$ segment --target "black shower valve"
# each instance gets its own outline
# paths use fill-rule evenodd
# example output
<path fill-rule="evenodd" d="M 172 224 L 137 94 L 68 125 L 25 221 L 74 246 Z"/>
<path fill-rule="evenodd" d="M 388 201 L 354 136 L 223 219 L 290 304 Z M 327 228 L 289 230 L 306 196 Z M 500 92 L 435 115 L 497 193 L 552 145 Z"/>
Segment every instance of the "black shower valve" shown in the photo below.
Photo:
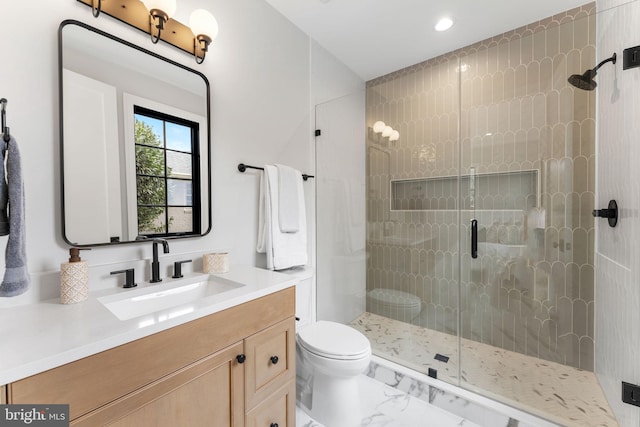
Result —
<path fill-rule="evenodd" d="M 616 210 L 612 209 L 602 209 L 598 210 L 594 210 L 593 212 L 593 216 L 595 217 L 610 218 L 615 218 L 616 214 Z"/>
<path fill-rule="evenodd" d="M 594 211 L 592 213 L 594 217 L 607 218 L 608 222 L 611 227 L 615 227 L 617 225 L 618 217 L 618 208 L 616 200 L 610 200 L 607 209 L 592 210 Z"/>

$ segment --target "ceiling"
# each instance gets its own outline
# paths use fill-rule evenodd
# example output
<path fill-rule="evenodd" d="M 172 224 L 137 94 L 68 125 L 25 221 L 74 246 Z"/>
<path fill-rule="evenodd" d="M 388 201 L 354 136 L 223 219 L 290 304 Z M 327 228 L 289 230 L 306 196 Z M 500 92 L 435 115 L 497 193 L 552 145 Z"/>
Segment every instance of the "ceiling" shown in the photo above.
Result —
<path fill-rule="evenodd" d="M 586 3 L 585 0 L 360 0 L 265 0 L 271 5 L 366 81 L 502 33 Z M 442 16 L 449 16 L 455 21 L 454 26 L 446 32 L 435 32 L 434 25 Z"/>

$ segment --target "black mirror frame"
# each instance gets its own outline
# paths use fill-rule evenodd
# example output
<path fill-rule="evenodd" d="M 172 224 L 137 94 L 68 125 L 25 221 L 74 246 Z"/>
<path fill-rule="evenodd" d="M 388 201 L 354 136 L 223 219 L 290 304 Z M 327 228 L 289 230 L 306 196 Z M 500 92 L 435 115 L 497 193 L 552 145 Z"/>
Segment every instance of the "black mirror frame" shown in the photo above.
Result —
<path fill-rule="evenodd" d="M 206 86 L 206 114 L 207 136 L 207 176 L 209 193 L 207 210 L 209 222 L 206 231 L 196 235 L 177 235 L 167 236 L 166 239 L 194 238 L 206 236 L 212 230 L 212 201 L 211 180 L 212 176 L 211 159 L 211 126 L 210 85 L 208 80 L 204 74 L 200 72 L 122 39 L 77 20 L 69 19 L 61 22 L 58 31 L 58 79 L 59 141 L 60 171 L 61 226 L 63 240 L 69 245 L 79 247 L 94 247 L 146 242 L 143 240 L 139 240 L 93 243 L 81 243 L 71 242 L 66 236 L 65 213 L 64 158 L 64 141 L 63 80 L 63 37 L 62 32 L 64 27 L 68 25 L 76 25 L 158 59 L 197 75 L 202 78 Z"/>

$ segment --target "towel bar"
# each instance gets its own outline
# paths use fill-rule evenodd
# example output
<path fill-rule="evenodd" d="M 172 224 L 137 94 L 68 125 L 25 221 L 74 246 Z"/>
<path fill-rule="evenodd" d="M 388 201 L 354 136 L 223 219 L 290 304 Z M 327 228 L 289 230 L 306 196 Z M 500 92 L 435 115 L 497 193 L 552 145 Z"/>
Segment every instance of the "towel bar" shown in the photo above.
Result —
<path fill-rule="evenodd" d="M 243 172 L 243 173 L 248 169 L 264 170 L 264 168 L 262 167 L 253 166 L 247 165 L 243 163 L 239 163 L 237 167 L 238 171 Z M 310 178 L 314 178 L 314 175 L 302 174 L 302 177 L 304 181 L 306 181 Z"/>

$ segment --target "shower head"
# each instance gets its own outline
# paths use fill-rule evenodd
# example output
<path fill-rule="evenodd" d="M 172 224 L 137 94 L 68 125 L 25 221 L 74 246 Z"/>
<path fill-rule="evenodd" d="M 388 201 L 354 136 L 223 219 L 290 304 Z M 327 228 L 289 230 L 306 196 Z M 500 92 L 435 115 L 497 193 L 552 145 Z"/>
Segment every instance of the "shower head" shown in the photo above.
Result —
<path fill-rule="evenodd" d="M 597 83 L 593 79 L 597 74 L 597 70 L 603 65 L 608 62 L 616 63 L 616 55 L 615 51 L 610 58 L 604 60 L 598 64 L 595 68 L 587 70 L 582 74 L 574 74 L 569 77 L 568 80 L 569 83 L 577 88 L 590 91 L 596 89 Z"/>
<path fill-rule="evenodd" d="M 568 79 L 569 83 L 577 88 L 590 91 L 596 89 L 597 83 L 593 79 L 597 74 L 594 70 L 590 69 L 581 75 L 577 74 L 571 75 Z"/>

